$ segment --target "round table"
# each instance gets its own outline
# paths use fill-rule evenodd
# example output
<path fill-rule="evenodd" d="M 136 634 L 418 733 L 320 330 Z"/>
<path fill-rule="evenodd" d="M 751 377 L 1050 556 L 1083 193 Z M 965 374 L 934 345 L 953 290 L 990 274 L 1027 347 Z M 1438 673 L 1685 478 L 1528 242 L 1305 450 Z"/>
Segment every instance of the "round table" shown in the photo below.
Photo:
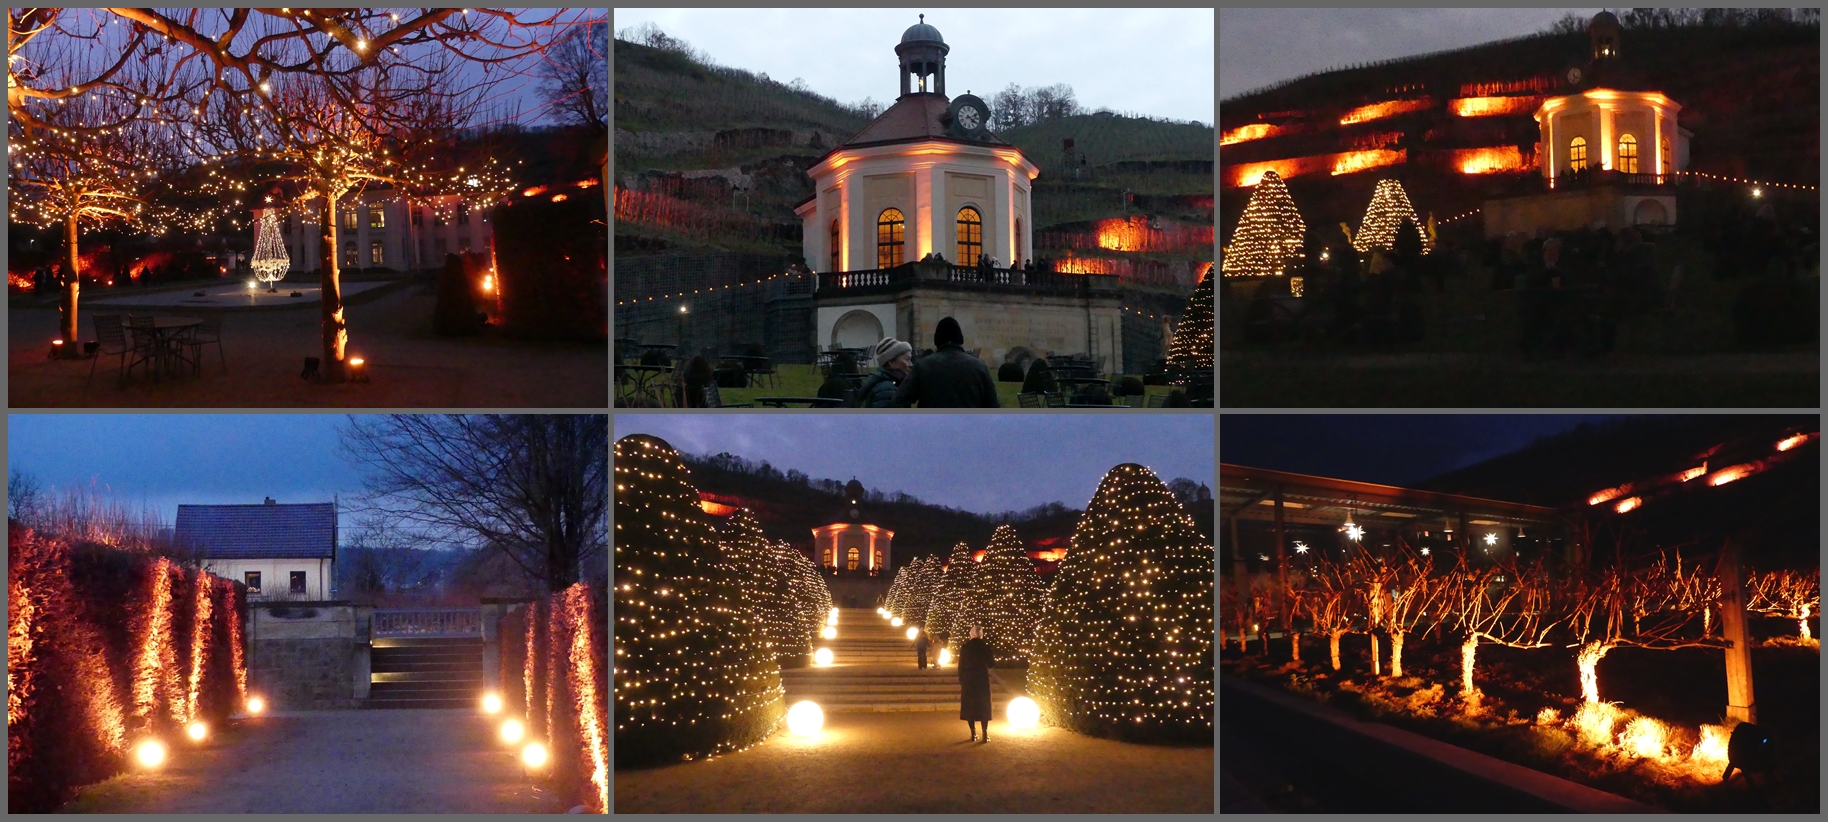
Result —
<path fill-rule="evenodd" d="M 628 364 L 615 364 L 619 385 L 624 375 L 633 380 L 628 391 L 622 392 L 621 399 L 630 400 L 638 397 L 654 401 L 664 408 L 664 398 L 657 395 L 654 391 L 656 380 L 661 374 L 670 374 L 674 370 L 672 366 Z"/>
<path fill-rule="evenodd" d="M 158 363 L 153 372 L 155 382 L 160 380 L 165 364 L 177 355 L 172 344 L 187 330 L 202 325 L 203 319 L 198 317 L 168 316 L 154 316 L 152 328 L 135 328 L 128 319 L 123 319 L 123 326 L 131 339 L 135 331 L 152 330 Z"/>

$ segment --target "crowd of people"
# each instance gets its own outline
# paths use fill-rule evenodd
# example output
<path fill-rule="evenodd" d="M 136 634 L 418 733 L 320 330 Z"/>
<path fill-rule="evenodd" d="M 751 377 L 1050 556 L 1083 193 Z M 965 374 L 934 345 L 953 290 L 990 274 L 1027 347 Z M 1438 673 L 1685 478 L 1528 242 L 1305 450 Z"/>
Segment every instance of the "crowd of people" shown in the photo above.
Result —
<path fill-rule="evenodd" d="M 873 349 L 877 369 L 863 384 L 859 392 L 861 407 L 984 408 L 1001 407 L 995 383 L 986 364 L 963 349 L 964 337 L 959 323 L 951 316 L 940 319 L 934 334 L 934 351 L 915 361 L 911 344 L 891 337 L 879 341 Z"/>

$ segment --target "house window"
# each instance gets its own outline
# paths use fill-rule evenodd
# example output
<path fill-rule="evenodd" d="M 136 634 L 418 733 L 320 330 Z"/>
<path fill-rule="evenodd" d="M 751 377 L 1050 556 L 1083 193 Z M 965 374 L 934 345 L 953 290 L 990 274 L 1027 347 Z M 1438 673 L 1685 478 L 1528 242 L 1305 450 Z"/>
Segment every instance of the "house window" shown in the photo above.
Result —
<path fill-rule="evenodd" d="M 383 248 L 384 246 L 382 241 L 377 240 L 371 242 L 371 264 L 377 266 L 383 264 Z"/>
<path fill-rule="evenodd" d="M 350 240 L 345 243 L 344 263 L 345 267 L 359 267 L 359 259 L 358 250 L 354 241 Z"/>
<path fill-rule="evenodd" d="M 369 213 L 369 228 L 385 228 L 384 204 L 379 202 L 369 203 L 368 209 Z"/>
<path fill-rule="evenodd" d="M 848 549 L 847 558 L 847 569 L 855 571 L 858 567 L 860 558 L 860 553 L 857 547 L 853 546 Z"/>
<path fill-rule="evenodd" d="M 351 207 L 343 212 L 344 221 L 343 228 L 351 230 L 358 228 L 358 216 L 354 207 Z"/>
<path fill-rule="evenodd" d="M 1671 158 L 1671 146 L 1669 138 L 1662 138 L 1660 147 L 1662 160 L 1661 167 L 1665 173 L 1673 172 L 1674 170 Z"/>
<path fill-rule="evenodd" d="M 880 214 L 878 222 L 878 269 L 892 268 L 901 265 L 904 261 L 904 240 L 905 220 L 902 212 L 894 208 L 888 208 Z"/>
<path fill-rule="evenodd" d="M 257 571 L 250 571 L 244 573 L 244 581 L 250 595 L 256 595 L 261 593 L 261 572 Z"/>
<path fill-rule="evenodd" d="M 423 224 L 423 213 L 421 209 L 416 207 L 410 208 L 411 220 L 411 225 L 415 227 L 421 227 Z"/>
<path fill-rule="evenodd" d="M 436 258 L 441 266 L 443 258 L 447 255 L 447 241 L 444 237 L 435 238 L 435 242 Z"/>
<path fill-rule="evenodd" d="M 292 571 L 289 575 L 289 592 L 293 594 L 302 594 L 306 593 L 306 572 L 302 571 Z"/>
<path fill-rule="evenodd" d="M 982 222 L 980 213 L 974 207 L 965 207 L 957 213 L 957 261 L 959 265 L 975 265 L 982 251 Z"/>
<path fill-rule="evenodd" d="M 1020 256 L 1023 246 L 1022 221 L 1019 217 L 1014 219 L 1014 239 L 1015 247 L 1012 253 L 1011 268 L 1019 267 L 1021 261 Z"/>
<path fill-rule="evenodd" d="M 457 215 L 457 223 L 460 225 L 469 225 L 469 206 L 467 202 L 463 202 L 458 204 Z"/>
<path fill-rule="evenodd" d="M 1630 134 L 1622 134 L 1619 140 L 1617 170 L 1629 174 L 1635 174 L 1639 172 L 1638 155 L 1638 146 L 1636 138 Z"/>
<path fill-rule="evenodd" d="M 471 251 L 471 238 L 467 235 L 460 237 L 459 239 L 461 252 L 466 254 Z"/>
<path fill-rule="evenodd" d="M 841 237 L 839 220 L 833 219 L 830 226 L 829 243 L 829 251 L 830 263 L 828 271 L 835 272 L 840 271 L 841 254 Z"/>
<path fill-rule="evenodd" d="M 442 214 L 434 208 L 433 211 L 433 227 L 444 227 L 446 222 Z"/>
<path fill-rule="evenodd" d="M 1569 146 L 1569 169 L 1579 171 L 1586 168 L 1587 154 L 1587 145 L 1585 139 L 1577 136 L 1572 139 Z"/>
<path fill-rule="evenodd" d="M 881 550 L 876 550 L 872 552 L 872 568 L 881 569 L 883 560 Z"/>

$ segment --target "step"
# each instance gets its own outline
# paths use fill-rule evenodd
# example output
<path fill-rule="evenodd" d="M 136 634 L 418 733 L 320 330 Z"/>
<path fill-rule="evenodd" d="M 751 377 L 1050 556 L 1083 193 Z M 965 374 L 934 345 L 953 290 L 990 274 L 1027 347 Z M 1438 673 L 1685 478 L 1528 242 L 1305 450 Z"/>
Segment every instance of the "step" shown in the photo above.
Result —
<path fill-rule="evenodd" d="M 441 662 L 402 662 L 394 660 L 371 660 L 371 671 L 378 672 L 413 673 L 475 672 L 479 674 L 484 670 L 480 660 Z"/>
<path fill-rule="evenodd" d="M 476 701 L 470 698 L 371 698 L 362 702 L 362 708 L 375 709 L 462 709 L 475 707 Z"/>
<path fill-rule="evenodd" d="M 465 681 L 417 682 L 371 682 L 370 695 L 390 695 L 410 693 L 443 693 L 460 692 L 479 696 L 482 688 L 482 679 Z"/>
<path fill-rule="evenodd" d="M 374 637 L 370 642 L 372 648 L 471 648 L 479 650 L 483 647 L 483 640 L 479 637 L 450 638 L 428 637 Z"/>

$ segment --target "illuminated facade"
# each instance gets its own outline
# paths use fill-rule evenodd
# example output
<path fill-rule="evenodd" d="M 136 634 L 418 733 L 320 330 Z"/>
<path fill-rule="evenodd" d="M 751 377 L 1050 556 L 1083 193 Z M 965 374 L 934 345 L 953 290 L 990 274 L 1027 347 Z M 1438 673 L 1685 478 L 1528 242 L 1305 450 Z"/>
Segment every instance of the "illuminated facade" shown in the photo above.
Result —
<path fill-rule="evenodd" d="M 379 187 L 348 195 L 338 203 L 336 239 L 340 269 L 386 268 L 398 271 L 442 267 L 446 254 L 488 251 L 492 241 L 491 208 L 472 204 L 455 195 L 445 195 L 411 206 L 391 188 Z M 286 212 L 281 218 L 282 233 L 291 263 L 290 272 L 306 272 L 320 269 L 321 237 L 317 216 Z"/>
<path fill-rule="evenodd" d="M 892 268 L 937 253 L 956 264 L 975 265 L 980 254 L 990 256 L 1003 268 L 1032 259 L 1031 182 L 1040 172 L 1021 152 L 989 131 L 990 111 L 981 99 L 969 94 L 950 99 L 945 92 L 945 58 L 950 46 L 924 21 L 908 29 L 896 49 L 900 68 L 900 98 L 872 123 L 807 171 L 815 182 L 815 196 L 795 209 L 803 221 L 804 255 L 809 267 L 822 273 Z"/>
<path fill-rule="evenodd" d="M 1624 174 L 1663 175 L 1682 169 L 1688 156 L 1688 134 L 1676 125 L 1681 106 L 1658 91 L 1623 91 L 1599 88 L 1546 99 L 1534 115 L 1541 128 L 1541 172 L 1552 184 L 1558 176 L 1587 168 L 1617 171 Z"/>

